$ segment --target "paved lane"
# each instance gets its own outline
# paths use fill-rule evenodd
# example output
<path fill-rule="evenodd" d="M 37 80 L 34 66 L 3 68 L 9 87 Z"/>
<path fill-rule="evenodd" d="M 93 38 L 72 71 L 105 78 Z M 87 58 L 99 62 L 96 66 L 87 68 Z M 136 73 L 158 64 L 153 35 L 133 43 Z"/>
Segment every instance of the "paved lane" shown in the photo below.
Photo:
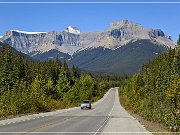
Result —
<path fill-rule="evenodd" d="M 115 135 L 119 134 L 126 135 L 151 135 L 151 133 L 146 130 L 140 123 L 125 110 L 121 105 L 119 101 L 119 99 L 118 90 L 115 91 L 114 107 L 111 113 L 110 118 L 108 122 L 103 130 L 103 135 Z"/>
<path fill-rule="evenodd" d="M 54 134 L 58 134 L 62 135 L 63 134 L 68 135 L 77 134 L 84 135 L 111 134 L 118 132 L 115 134 L 123 134 L 119 132 L 147 132 L 138 122 L 123 109 L 119 103 L 118 97 L 118 93 L 117 88 L 112 88 L 101 100 L 93 104 L 91 110 L 82 110 L 78 107 L 62 110 L 54 112 L 44 113 L 36 115 L 33 115 L 21 118 L 17 118 L 14 120 L 10 120 L 0 121 L 0 130 L 1 134 L 14 134 L 18 135 L 31 134 L 37 134 L 35 135 L 41 134 L 45 135 Z"/>

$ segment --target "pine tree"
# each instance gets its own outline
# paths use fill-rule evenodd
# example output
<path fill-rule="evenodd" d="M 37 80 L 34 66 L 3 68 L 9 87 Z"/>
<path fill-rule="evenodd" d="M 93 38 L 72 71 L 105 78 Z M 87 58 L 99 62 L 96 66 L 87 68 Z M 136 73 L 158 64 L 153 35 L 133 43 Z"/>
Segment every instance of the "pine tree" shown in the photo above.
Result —
<path fill-rule="evenodd" d="M 68 79 L 65 71 L 63 67 L 62 67 L 59 75 L 59 79 L 58 79 L 56 87 L 57 91 L 57 97 L 58 99 L 62 99 L 63 97 L 63 93 L 64 95 L 67 91 L 68 93 L 68 91 L 70 88 L 70 83 Z"/>
<path fill-rule="evenodd" d="M 29 111 L 31 104 L 30 106 L 28 98 L 29 94 L 29 90 L 26 86 L 26 82 L 22 80 L 17 80 L 15 83 L 14 87 L 13 88 L 13 93 L 16 100 L 15 101 L 17 109 L 16 107 L 16 109 L 18 113 L 25 113 Z"/>
<path fill-rule="evenodd" d="M 177 42 L 178 45 L 180 45 L 180 35 L 179 33 L 179 38 Z"/>
<path fill-rule="evenodd" d="M 30 108 L 32 112 L 39 111 L 43 111 L 45 108 L 46 103 L 45 101 L 46 97 L 45 96 L 45 92 L 44 88 L 45 84 L 46 83 L 44 79 L 43 79 L 41 74 L 38 74 L 34 80 L 33 81 L 30 88 L 30 93 L 29 98 L 31 106 L 31 108 Z"/>
<path fill-rule="evenodd" d="M 174 58 L 172 63 L 173 75 L 175 75 L 176 77 L 176 75 L 180 76 L 180 47 L 177 47 L 175 51 L 175 53 Z"/>
<path fill-rule="evenodd" d="M 20 79 L 18 80 L 25 78 L 26 76 L 25 62 L 25 58 L 21 55 L 23 54 L 18 54 L 16 58 L 15 59 L 14 63 L 15 67 L 14 65 L 14 71 L 17 77 L 17 79 Z"/>
<path fill-rule="evenodd" d="M 176 76 L 173 80 L 170 87 L 167 92 L 167 96 L 170 100 L 171 105 L 170 109 L 171 109 L 172 120 L 170 124 L 171 128 L 172 131 L 176 131 L 180 129 L 180 117 L 179 113 L 180 107 L 180 76 Z"/>
<path fill-rule="evenodd" d="M 6 46 L 3 46 L 2 55 L 1 65 L 2 65 L 0 72 L 0 87 L 1 91 L 0 94 L 5 91 L 9 93 L 12 89 L 15 82 L 17 78 L 16 74 L 15 76 L 13 61 L 13 53 L 10 46 L 4 47 Z"/>
<path fill-rule="evenodd" d="M 46 95 L 49 96 L 53 96 L 54 98 L 54 93 L 55 93 L 54 89 L 53 80 L 50 78 L 49 77 L 45 86 Z"/>

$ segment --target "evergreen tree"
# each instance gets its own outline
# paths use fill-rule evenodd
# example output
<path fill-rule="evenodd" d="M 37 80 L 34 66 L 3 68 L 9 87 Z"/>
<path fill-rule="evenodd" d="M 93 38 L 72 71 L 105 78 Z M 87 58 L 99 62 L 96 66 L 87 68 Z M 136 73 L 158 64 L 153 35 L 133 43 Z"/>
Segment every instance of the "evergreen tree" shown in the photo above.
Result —
<path fill-rule="evenodd" d="M 2 55 L 1 65 L 2 65 L 0 72 L 0 90 L 1 90 L 0 94 L 3 94 L 1 93 L 7 91 L 8 93 L 12 90 L 14 83 L 17 78 L 16 74 L 15 76 L 13 61 L 13 54 L 11 49 L 10 46 L 4 47 L 6 46 L 3 46 Z"/>
<path fill-rule="evenodd" d="M 23 58 L 22 54 L 18 54 L 16 58 L 15 56 L 14 66 L 15 64 L 14 69 L 14 71 L 17 77 L 17 79 L 20 79 L 18 80 L 25 78 L 26 76 L 25 61 L 24 56 Z"/>
<path fill-rule="evenodd" d="M 179 33 L 179 38 L 177 42 L 178 45 L 180 45 L 180 35 Z"/>
<path fill-rule="evenodd" d="M 180 48 L 177 47 L 176 50 L 174 57 L 172 67 L 174 76 L 175 75 L 180 76 Z"/>
<path fill-rule="evenodd" d="M 171 104 L 170 108 L 172 117 L 171 118 L 172 122 L 171 120 L 170 125 L 171 131 L 178 131 L 180 127 L 180 117 L 179 113 L 180 107 L 180 76 L 176 76 L 172 82 L 170 87 L 167 92 L 167 96 L 170 100 L 170 106 Z"/>
<path fill-rule="evenodd" d="M 82 100 L 87 99 L 95 101 L 102 97 L 108 88 L 114 85 L 116 80 L 112 78 L 104 76 L 105 77 L 98 77 L 100 76 L 93 77 L 84 73 L 85 75 L 81 76 L 80 70 L 76 67 L 69 68 L 66 61 L 62 64 L 58 58 L 53 61 L 32 61 L 27 58 L 23 55 L 12 50 L 11 47 L 6 45 L 0 51 L 0 68 L 1 66 L 0 75 L 0 117 L 4 117 L 10 115 L 14 115 L 24 113 L 28 113 L 45 111 L 49 111 L 53 109 L 62 108 L 71 105 L 71 106 L 78 105 Z"/>
<path fill-rule="evenodd" d="M 16 107 L 17 113 L 24 113 L 28 112 L 31 106 L 29 103 L 29 98 L 28 100 L 29 96 L 29 90 L 26 86 L 26 82 L 22 80 L 20 81 L 21 80 L 17 80 L 15 83 L 14 88 L 13 86 L 13 91 L 12 95 L 14 95 Z"/>
<path fill-rule="evenodd" d="M 121 98 L 120 99 L 126 108 L 130 109 L 135 112 L 147 119 L 163 123 L 167 126 L 170 127 L 171 131 L 180 131 L 180 117 L 179 113 L 180 107 L 180 90 L 179 86 L 180 78 L 180 48 L 176 47 L 175 49 L 170 50 L 168 54 L 160 54 L 152 61 L 144 65 L 139 73 L 132 76 L 128 80 L 121 84 L 120 90 L 120 94 Z"/>
<path fill-rule="evenodd" d="M 68 91 L 70 88 L 70 83 L 67 77 L 66 72 L 64 69 L 64 67 L 62 67 L 59 75 L 59 79 L 58 79 L 56 87 L 57 91 L 57 97 L 58 99 L 62 99 L 63 97 L 63 93 L 64 95 L 67 91 L 68 93 Z"/>
<path fill-rule="evenodd" d="M 47 96 L 51 96 L 54 97 L 55 95 L 55 88 L 54 90 L 53 80 L 50 78 L 49 77 L 45 86 L 45 91 Z"/>
<path fill-rule="evenodd" d="M 43 76 L 39 74 L 39 76 L 38 74 L 32 83 L 30 89 L 31 91 L 29 97 L 30 95 L 29 99 L 30 97 L 29 101 L 30 99 L 31 108 L 30 108 L 32 112 L 41 111 L 43 111 L 45 108 L 44 109 L 45 105 L 45 91 L 44 93 L 45 80 L 41 77 Z"/>

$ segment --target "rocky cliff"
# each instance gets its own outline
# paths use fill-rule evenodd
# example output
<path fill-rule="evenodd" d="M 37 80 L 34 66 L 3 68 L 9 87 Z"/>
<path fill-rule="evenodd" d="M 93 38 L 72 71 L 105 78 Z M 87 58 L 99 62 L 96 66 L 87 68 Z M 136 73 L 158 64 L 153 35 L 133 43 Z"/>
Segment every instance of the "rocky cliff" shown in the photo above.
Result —
<path fill-rule="evenodd" d="M 116 21 L 111 23 L 109 28 L 106 30 L 99 32 L 83 33 L 82 34 L 78 28 L 72 26 L 68 26 L 63 32 L 58 32 L 54 31 L 50 32 L 27 32 L 16 30 L 7 31 L 4 36 L 0 39 L 1 42 L 7 43 L 19 51 L 20 51 L 27 54 L 37 54 L 34 52 L 43 53 L 54 49 L 67 54 L 71 55 L 80 50 L 90 48 L 103 47 L 111 49 L 116 49 L 134 40 L 135 41 L 141 39 L 148 39 L 152 41 L 153 42 L 173 48 L 174 48 L 174 44 L 170 38 L 170 37 L 165 35 L 163 31 L 159 29 L 152 29 L 146 28 L 136 23 L 131 22 L 127 20 L 124 20 L 120 21 Z"/>
<path fill-rule="evenodd" d="M 56 58 L 58 56 L 63 60 L 68 58 L 69 65 L 74 65 L 86 70 L 101 72 L 121 72 L 130 73 L 137 72 L 142 65 L 146 62 L 152 59 L 160 52 L 166 52 L 170 48 L 174 48 L 175 46 L 169 35 L 168 37 L 161 29 L 154 29 L 146 28 L 136 23 L 131 22 L 127 20 L 123 20 L 121 21 L 116 21 L 111 23 L 109 28 L 103 31 L 95 32 L 81 32 L 77 27 L 69 26 L 61 32 L 54 31 L 48 32 L 27 32 L 16 30 L 7 31 L 3 37 L 0 37 L 0 42 L 8 43 L 17 50 L 27 54 L 32 57 L 36 59 L 44 60 Z"/>

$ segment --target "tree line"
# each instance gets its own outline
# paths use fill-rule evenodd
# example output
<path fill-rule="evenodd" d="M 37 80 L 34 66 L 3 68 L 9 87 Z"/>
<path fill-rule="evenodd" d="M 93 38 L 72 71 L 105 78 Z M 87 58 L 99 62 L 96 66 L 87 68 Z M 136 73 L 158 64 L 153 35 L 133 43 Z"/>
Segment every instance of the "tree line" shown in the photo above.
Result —
<path fill-rule="evenodd" d="M 21 53 L 18 53 L 12 49 L 9 45 L 5 45 L 1 43 L 0 56 L 0 68 L 1 66 L 0 75 L 0 117 L 6 117 L 10 115 L 14 115 L 21 114 L 38 112 L 49 111 L 56 109 L 64 108 L 79 105 L 84 99 L 88 99 L 92 102 L 96 101 L 102 97 L 108 89 L 112 86 L 119 85 L 116 81 L 109 77 L 105 79 L 101 76 L 93 76 L 87 73 L 81 74 L 80 69 L 74 66 L 69 68 L 66 61 L 62 62 L 58 58 L 55 60 L 43 61 L 39 61 L 31 60 L 25 56 Z"/>
<path fill-rule="evenodd" d="M 154 60 L 148 62 L 147 64 L 143 65 L 139 73 L 135 74 L 128 79 L 124 80 L 119 89 L 120 93 L 120 99 L 122 104 L 128 109 L 142 116 L 148 120 L 154 121 L 162 123 L 172 131 L 180 131 L 180 38 L 179 36 L 178 45 L 175 49 L 171 49 L 168 53 L 158 54 Z"/>

